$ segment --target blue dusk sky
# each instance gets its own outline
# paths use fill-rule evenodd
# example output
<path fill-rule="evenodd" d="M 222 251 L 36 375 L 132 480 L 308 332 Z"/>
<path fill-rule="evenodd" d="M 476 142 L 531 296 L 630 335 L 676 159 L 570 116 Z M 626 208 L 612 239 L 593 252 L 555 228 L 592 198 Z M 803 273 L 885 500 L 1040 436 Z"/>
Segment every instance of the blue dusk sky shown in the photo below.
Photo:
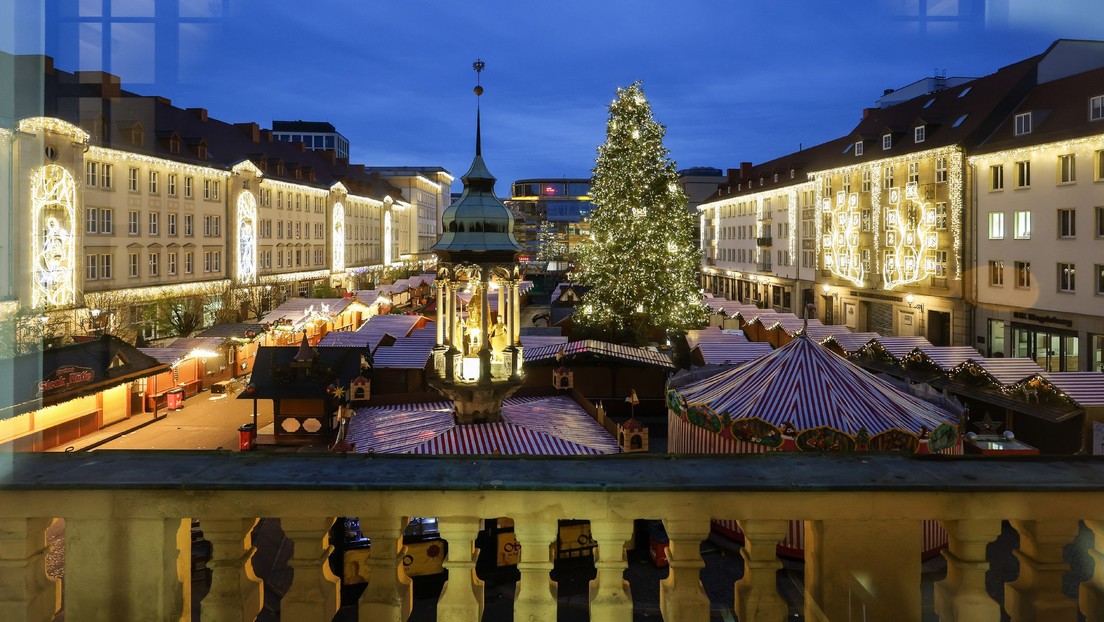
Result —
<path fill-rule="evenodd" d="M 847 133 L 886 88 L 897 88 L 939 71 L 949 77 L 982 75 L 1045 50 L 1056 38 L 1104 38 L 1104 14 L 1097 0 L 750 0 L 657 2 L 641 0 L 352 1 L 338 0 L 6 0 L 0 11 L 0 51 L 51 54 L 59 70 L 103 70 L 118 74 L 129 91 L 166 96 L 180 107 L 206 107 L 212 116 L 228 122 L 254 121 L 269 128 L 273 119 L 329 121 L 351 140 L 351 160 L 370 165 L 434 165 L 462 175 L 472 158 L 475 114 L 473 60 L 483 58 L 483 153 L 503 195 L 508 195 L 510 182 L 527 177 L 589 177 L 615 88 L 641 80 L 658 121 L 667 127 L 666 144 L 678 166 L 738 167 L 740 161 L 761 162 Z"/>

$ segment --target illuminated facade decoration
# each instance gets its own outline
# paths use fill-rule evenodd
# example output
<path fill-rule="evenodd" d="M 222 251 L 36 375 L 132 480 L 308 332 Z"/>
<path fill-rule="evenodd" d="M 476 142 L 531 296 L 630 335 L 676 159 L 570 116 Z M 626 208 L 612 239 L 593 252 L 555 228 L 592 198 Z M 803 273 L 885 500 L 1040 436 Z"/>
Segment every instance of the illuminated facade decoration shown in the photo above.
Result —
<path fill-rule="evenodd" d="M 889 291 L 903 284 L 916 283 L 935 274 L 935 265 L 933 254 L 940 246 L 938 233 L 935 228 L 936 214 L 931 202 L 921 202 L 916 183 L 907 183 L 902 197 L 901 188 L 892 188 L 889 192 L 885 220 L 885 252 L 882 267 L 883 287 Z"/>
<path fill-rule="evenodd" d="M 835 201 L 827 197 L 823 198 L 824 226 L 822 233 L 822 251 L 824 267 L 835 275 L 861 288 L 865 282 L 867 266 L 862 263 L 859 247 L 859 238 L 861 227 L 861 217 L 858 194 L 841 192 L 836 193 Z"/>
<path fill-rule="evenodd" d="M 61 166 L 50 164 L 36 170 L 31 183 L 33 223 L 31 247 L 34 251 L 32 308 L 55 308 L 73 305 L 76 300 L 75 272 L 76 268 L 76 183 L 72 174 Z"/>
<path fill-rule="evenodd" d="M 383 238 L 383 265 L 391 265 L 392 261 L 392 210 L 386 209 L 384 213 Z"/>
<path fill-rule="evenodd" d="M 345 270 L 345 211 L 342 202 L 336 202 L 333 211 L 332 219 L 333 218 L 331 239 L 332 249 L 332 255 L 331 266 L 333 271 L 337 272 Z"/>
<path fill-rule="evenodd" d="M 243 192 L 239 195 L 237 208 L 238 218 L 238 256 L 237 279 L 240 283 L 252 283 L 256 281 L 257 275 L 257 239 L 256 235 L 257 223 L 257 215 L 256 200 L 250 192 Z"/>

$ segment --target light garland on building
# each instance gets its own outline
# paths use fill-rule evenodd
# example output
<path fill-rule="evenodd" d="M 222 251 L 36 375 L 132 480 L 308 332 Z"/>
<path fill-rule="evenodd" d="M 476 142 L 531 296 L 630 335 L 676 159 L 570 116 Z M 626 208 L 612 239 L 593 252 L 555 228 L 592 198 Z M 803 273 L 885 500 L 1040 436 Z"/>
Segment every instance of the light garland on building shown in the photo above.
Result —
<path fill-rule="evenodd" d="M 252 193 L 244 191 L 239 194 L 237 205 L 238 237 L 238 245 L 237 280 L 242 283 L 253 283 L 257 276 L 257 241 L 256 234 L 257 214 L 256 201 Z"/>
<path fill-rule="evenodd" d="M 32 308 L 47 307 L 64 307 L 74 304 L 76 299 L 75 273 L 76 257 L 76 181 L 69 171 L 58 165 L 51 164 L 40 168 L 33 174 L 31 185 L 32 191 L 32 247 L 34 254 L 32 272 Z"/>
<path fill-rule="evenodd" d="M 936 214 L 931 204 L 920 201 L 917 182 L 908 182 L 902 195 L 899 188 L 891 188 L 884 224 L 887 252 L 882 266 L 883 288 L 889 291 L 899 286 L 918 282 L 931 276 L 935 270 L 933 254 L 939 246 L 939 236 L 935 229 Z"/>
<path fill-rule="evenodd" d="M 338 200 L 333 209 L 332 240 L 332 263 L 331 267 L 334 272 L 339 272 L 345 270 L 345 211 L 342 203 Z"/>
<path fill-rule="evenodd" d="M 258 178 L 264 177 L 264 172 L 259 169 L 251 160 L 243 160 L 231 167 L 231 172 L 235 174 L 250 174 Z"/>
<path fill-rule="evenodd" d="M 261 181 L 261 187 L 271 187 L 275 189 L 289 190 L 296 192 L 301 192 L 310 195 L 320 197 L 327 197 L 330 193 L 329 189 L 313 187 L 270 178 L 266 178 Z"/>
<path fill-rule="evenodd" d="M 1087 146 L 1092 152 L 1104 148 L 1104 133 L 1085 137 L 1034 145 L 971 156 L 967 159 L 970 165 L 983 165 L 992 162 L 1012 160 L 1023 160 L 1042 153 L 1052 151 L 1066 152 Z"/>
<path fill-rule="evenodd" d="M 222 293 L 232 285 L 230 278 L 205 281 L 112 290 L 97 292 L 89 292 L 84 295 L 85 304 L 90 307 L 102 307 L 104 297 L 122 294 L 126 296 L 128 301 L 138 302 L 147 300 L 170 299 L 201 295 L 213 295 Z"/>
<path fill-rule="evenodd" d="M 788 230 L 788 247 L 789 259 L 792 264 L 797 261 L 796 237 L 795 233 L 799 231 L 799 222 L 797 219 L 799 215 L 799 211 L 797 205 L 797 200 L 798 192 L 796 187 L 792 187 L 787 190 Z"/>
<path fill-rule="evenodd" d="M 63 135 L 83 144 L 88 144 L 91 136 L 79 127 L 58 118 L 42 116 L 38 117 L 31 117 L 20 120 L 17 127 L 19 132 L 35 134 L 41 131 L 45 131 Z"/>
<path fill-rule="evenodd" d="M 315 280 L 325 278 L 330 275 L 330 270 L 326 269 L 319 270 L 291 273 L 275 274 L 269 275 L 265 278 L 281 283 L 298 281 Z"/>
<path fill-rule="evenodd" d="M 144 155 L 97 146 L 89 146 L 87 158 L 121 164 L 144 164 L 150 166 L 159 167 L 165 170 L 192 175 L 214 177 L 229 178 L 231 174 L 228 170 L 183 163 L 172 160 Z"/>

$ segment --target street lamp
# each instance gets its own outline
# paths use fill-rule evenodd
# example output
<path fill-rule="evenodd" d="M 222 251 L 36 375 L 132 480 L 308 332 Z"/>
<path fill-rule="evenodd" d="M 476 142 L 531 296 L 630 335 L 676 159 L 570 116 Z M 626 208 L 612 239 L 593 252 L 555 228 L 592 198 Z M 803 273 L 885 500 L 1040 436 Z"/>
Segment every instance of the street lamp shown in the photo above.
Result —
<path fill-rule="evenodd" d="M 910 293 L 906 295 L 905 300 L 909 308 L 915 308 L 918 312 L 923 312 L 925 306 L 921 303 L 916 303 L 914 295 Z"/>

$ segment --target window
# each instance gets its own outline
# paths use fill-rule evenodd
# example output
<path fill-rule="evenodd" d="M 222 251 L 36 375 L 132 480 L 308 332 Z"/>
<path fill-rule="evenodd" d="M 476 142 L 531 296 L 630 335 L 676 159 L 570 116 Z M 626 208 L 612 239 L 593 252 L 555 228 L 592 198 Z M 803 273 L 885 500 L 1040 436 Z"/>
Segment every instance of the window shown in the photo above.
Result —
<path fill-rule="evenodd" d="M 933 252 L 934 267 L 933 268 L 935 278 L 947 278 L 947 264 L 948 252 L 945 250 L 937 250 Z"/>
<path fill-rule="evenodd" d="M 1104 150 L 1099 150 L 1095 152 L 1095 160 L 1094 181 L 1104 181 Z"/>
<path fill-rule="evenodd" d="M 129 168 L 128 185 L 128 190 L 132 192 L 138 192 L 138 168 Z"/>
<path fill-rule="evenodd" d="M 86 255 L 86 280 L 97 280 L 98 274 L 97 255 Z"/>
<path fill-rule="evenodd" d="M 169 174 L 167 181 L 168 186 L 167 191 L 169 196 L 175 197 L 177 193 L 177 174 Z"/>
<path fill-rule="evenodd" d="M 1018 136 L 1030 133 L 1032 130 L 1032 119 L 1031 112 L 1023 113 L 1015 115 L 1015 125 L 1014 134 Z"/>
<path fill-rule="evenodd" d="M 1058 232 L 1059 238 L 1074 238 L 1076 235 L 1076 213 L 1075 209 L 1058 209 Z"/>
<path fill-rule="evenodd" d="M 177 271 L 177 252 L 168 252 L 168 275 L 175 275 Z"/>
<path fill-rule="evenodd" d="M 204 272 L 210 272 L 212 264 L 211 258 L 212 254 L 209 250 L 208 252 L 204 252 Z"/>
<path fill-rule="evenodd" d="M 1104 120 L 1104 95 L 1090 97 L 1090 121 L 1095 121 Z"/>
<path fill-rule="evenodd" d="M 276 197 L 276 201 L 277 209 L 283 209 L 283 191 L 277 191 Z"/>
<path fill-rule="evenodd" d="M 856 157 L 863 155 L 864 146 L 862 141 L 857 141 L 854 145 L 854 152 Z"/>
<path fill-rule="evenodd" d="M 1068 184 L 1076 182 L 1076 165 L 1075 154 L 1058 155 L 1058 170 L 1059 174 L 1058 181 L 1059 184 Z"/>
<path fill-rule="evenodd" d="M 220 216 L 213 216 L 213 235 L 218 238 L 221 234 L 220 227 L 220 220 L 221 220 Z"/>
<path fill-rule="evenodd" d="M 1095 236 L 1098 238 L 1104 238 L 1104 207 L 1099 206 L 1095 208 Z"/>
<path fill-rule="evenodd" d="M 149 276 L 159 276 L 159 253 L 154 252 L 149 254 Z"/>
<path fill-rule="evenodd" d="M 1075 264 L 1069 263 L 1057 263 L 1058 289 L 1059 292 L 1071 293 L 1075 291 Z"/>
<path fill-rule="evenodd" d="M 919 183 L 919 162 L 910 162 L 908 165 L 908 183 Z"/>
<path fill-rule="evenodd" d="M 109 234 L 113 233 L 113 210 L 110 208 L 100 208 L 100 233 Z"/>
<path fill-rule="evenodd" d="M 935 204 L 935 228 L 938 230 L 947 230 L 947 204 L 944 202 L 939 202 Z"/>
<path fill-rule="evenodd" d="M 301 228 L 302 223 L 298 222 L 295 222 L 295 238 L 301 238 L 301 234 L 303 232 L 301 231 L 302 227 Z"/>
<path fill-rule="evenodd" d="M 849 194 L 851 190 L 851 179 L 850 175 L 844 175 L 842 179 L 842 184 L 841 184 L 843 192 Z"/>
<path fill-rule="evenodd" d="M 86 213 L 86 233 L 98 233 L 99 217 L 97 208 L 87 208 Z"/>
<path fill-rule="evenodd" d="M 947 179 L 947 160 L 945 156 L 940 156 L 936 158 L 935 173 L 935 179 L 936 183 L 946 183 Z"/>
<path fill-rule="evenodd" d="M 1094 267 L 1094 272 L 1096 279 L 1096 283 L 1095 294 L 1104 294 L 1104 264 L 1096 264 Z"/>
<path fill-rule="evenodd" d="M 86 163 L 86 173 L 84 183 L 86 187 L 97 187 L 99 176 L 99 164 L 96 162 L 90 161 Z"/>
<path fill-rule="evenodd" d="M 177 236 L 177 214 L 173 213 L 169 213 L 167 217 L 167 232 L 169 236 Z"/>
<path fill-rule="evenodd" d="M 148 172 L 148 190 L 150 194 L 158 194 L 158 172 L 152 170 Z"/>
<path fill-rule="evenodd" d="M 892 145 L 892 134 L 884 134 L 882 137 L 882 149 L 887 150 L 891 149 Z"/>
<path fill-rule="evenodd" d="M 891 189 L 894 185 L 893 172 L 893 166 L 886 166 L 884 170 L 883 177 L 883 189 L 887 190 Z"/>
<path fill-rule="evenodd" d="M 133 210 L 128 213 L 128 235 L 139 235 L 139 212 Z"/>
<path fill-rule="evenodd" d="M 207 200 L 211 199 L 211 181 L 207 179 L 203 179 L 203 199 Z"/>
<path fill-rule="evenodd" d="M 203 216 L 204 230 L 204 236 L 211 237 L 211 224 L 212 216 Z"/>
<path fill-rule="evenodd" d="M 1016 261 L 1014 264 L 1016 276 L 1016 287 L 1023 288 L 1029 288 L 1031 284 L 1030 272 L 1031 274 L 1030 262 Z"/>
<path fill-rule="evenodd" d="M 989 266 L 989 282 L 990 286 L 1001 287 L 1004 285 L 1004 262 L 1000 260 L 992 260 L 988 262 Z"/>
<path fill-rule="evenodd" d="M 277 251 L 276 258 L 277 264 L 277 268 L 282 268 L 283 266 L 283 253 L 279 251 Z"/>
<path fill-rule="evenodd" d="M 925 141 L 926 133 L 926 126 L 918 126 L 914 128 L 914 143 L 921 143 Z"/>
<path fill-rule="evenodd" d="M 284 225 L 283 221 L 277 221 L 277 238 L 279 239 L 283 239 Z"/>
<path fill-rule="evenodd" d="M 220 196 L 220 191 L 221 181 L 215 180 L 212 185 L 213 195 L 213 200 L 219 200 Z"/>
<path fill-rule="evenodd" d="M 1003 190 L 1004 186 L 1004 165 L 994 165 L 990 167 L 990 191 L 996 191 Z"/>
<path fill-rule="evenodd" d="M 193 271 L 193 252 L 189 251 L 184 253 L 184 274 L 191 274 Z"/>
<path fill-rule="evenodd" d="M 184 214 L 184 236 L 189 237 L 193 236 L 193 215 L 189 214 Z"/>
<path fill-rule="evenodd" d="M 128 273 L 131 278 L 136 278 L 139 274 L 139 253 L 133 252 L 128 254 Z"/>
<path fill-rule="evenodd" d="M 221 271 L 221 251 L 212 251 L 213 271 L 217 272 Z"/>
<path fill-rule="evenodd" d="M 102 254 L 100 257 L 100 279 L 112 279 L 112 255 L 108 254 Z"/>
<path fill-rule="evenodd" d="M 1027 211 L 1014 211 L 1014 239 L 1030 239 L 1031 235 L 1031 212 Z"/>
<path fill-rule="evenodd" d="M 1031 186 L 1030 170 L 1030 161 L 1020 161 L 1016 163 L 1016 184 L 1017 188 L 1026 188 Z"/>
<path fill-rule="evenodd" d="M 104 163 L 100 167 L 101 176 L 100 177 L 100 186 L 105 189 L 110 189 L 112 186 L 112 175 L 113 165 Z"/>
<path fill-rule="evenodd" d="M 868 169 L 864 169 L 862 173 L 861 180 L 861 192 L 871 192 L 871 171 Z"/>
<path fill-rule="evenodd" d="M 148 219 L 148 223 L 149 235 L 154 236 L 159 235 L 159 214 L 155 212 L 150 212 Z"/>
<path fill-rule="evenodd" d="M 191 176 L 186 176 L 184 180 L 184 197 L 188 199 L 193 198 L 193 180 Z"/>

